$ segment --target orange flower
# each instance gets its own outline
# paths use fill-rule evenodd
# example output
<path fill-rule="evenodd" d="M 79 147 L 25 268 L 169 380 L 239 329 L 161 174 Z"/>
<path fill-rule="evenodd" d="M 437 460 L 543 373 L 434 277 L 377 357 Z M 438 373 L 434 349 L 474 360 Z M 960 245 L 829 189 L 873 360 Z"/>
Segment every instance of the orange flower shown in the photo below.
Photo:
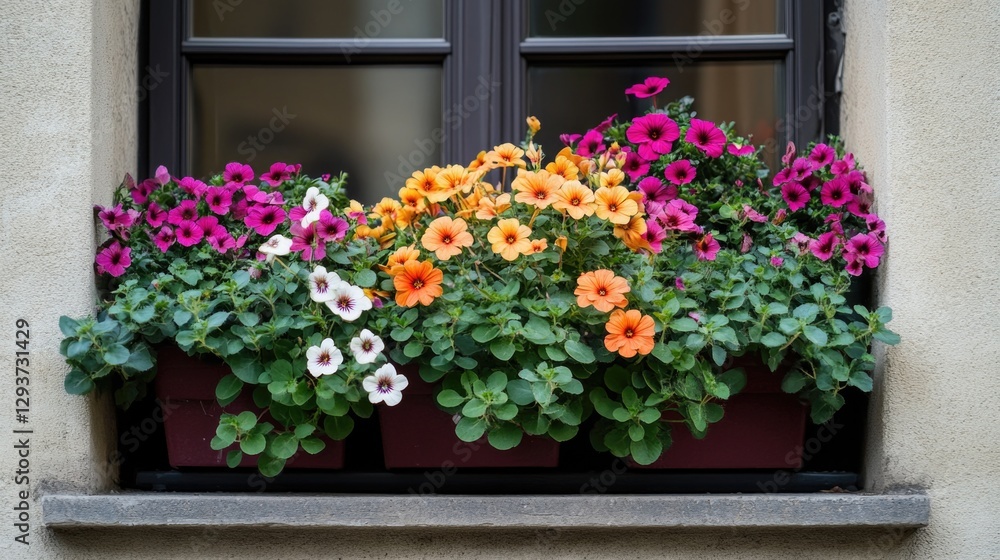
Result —
<path fill-rule="evenodd" d="M 531 233 L 531 229 L 524 225 L 519 224 L 518 220 L 512 218 L 499 221 L 497 225 L 488 232 L 487 239 L 492 245 L 492 250 L 506 260 L 511 261 L 515 260 L 519 255 L 528 253 L 531 249 L 531 242 L 528 238 Z"/>
<path fill-rule="evenodd" d="M 441 169 L 438 165 L 420 171 L 415 171 L 410 178 L 406 180 L 406 187 L 415 189 L 421 194 L 426 197 L 437 190 L 436 178 Z"/>
<path fill-rule="evenodd" d="M 520 148 L 510 143 L 506 143 L 499 146 L 494 147 L 493 151 L 489 152 L 486 156 L 486 160 L 492 167 L 518 167 L 523 168 L 527 165 L 522 158 L 525 152 Z"/>
<path fill-rule="evenodd" d="M 600 174 L 600 186 L 602 187 L 613 188 L 622 184 L 625 180 L 625 173 L 618 169 L 611 169 Z"/>
<path fill-rule="evenodd" d="M 639 212 L 638 204 L 629 196 L 629 192 L 624 186 L 617 186 L 612 188 L 604 187 L 599 188 L 595 194 L 597 206 L 596 213 L 599 218 L 604 219 L 616 224 L 627 224 L 630 218 Z"/>
<path fill-rule="evenodd" d="M 556 160 L 557 160 L 561 157 L 568 159 L 573 165 L 580 166 L 581 162 L 585 160 L 586 158 L 577 155 L 573 153 L 572 149 L 568 147 L 564 147 L 557 155 Z"/>
<path fill-rule="evenodd" d="M 531 163 L 533 168 L 538 168 L 543 157 L 543 155 L 541 147 L 536 147 L 534 143 L 530 142 L 525 154 L 528 159 Z"/>
<path fill-rule="evenodd" d="M 476 214 L 476 218 L 487 220 L 494 218 L 511 208 L 511 198 L 509 193 L 504 193 L 495 199 L 488 197 L 484 197 L 479 201 L 478 210 Z"/>
<path fill-rule="evenodd" d="M 556 157 L 555 161 L 549 163 L 545 169 L 551 173 L 561 176 L 568 181 L 575 180 L 579 178 L 579 169 L 573 161 L 565 156 L 560 155 Z"/>
<path fill-rule="evenodd" d="M 560 236 L 554 241 L 555 246 L 559 247 L 562 252 L 566 251 L 568 244 L 568 240 L 566 236 Z"/>
<path fill-rule="evenodd" d="M 532 135 L 537 134 L 541 128 L 540 122 L 538 118 L 534 116 L 529 116 L 526 120 L 526 122 Z"/>
<path fill-rule="evenodd" d="M 360 223 L 355 230 L 355 238 L 360 239 L 371 238 L 376 240 L 379 244 L 380 248 L 385 249 L 391 246 L 395 240 L 396 234 L 395 229 L 391 227 L 392 222 L 383 219 L 382 225 L 374 228 Z"/>
<path fill-rule="evenodd" d="M 343 209 L 344 214 L 353 220 L 357 221 L 359 220 L 366 221 L 366 214 L 364 206 L 359 202 L 355 200 L 351 200 L 348 207 Z"/>
<path fill-rule="evenodd" d="M 403 269 L 392 279 L 396 292 L 395 301 L 400 305 L 406 307 L 412 307 L 418 304 L 425 305 L 430 305 L 435 299 L 443 294 L 443 290 L 441 286 L 443 275 L 442 271 L 434 267 L 431 261 L 420 261 L 413 260 L 403 263 Z"/>
<path fill-rule="evenodd" d="M 468 169 L 470 172 L 480 170 L 480 168 L 489 169 L 487 165 L 487 152 L 484 150 L 479 152 L 476 159 L 469 164 Z"/>
<path fill-rule="evenodd" d="M 578 180 L 573 180 L 565 182 L 555 194 L 555 201 L 552 206 L 558 210 L 566 212 L 573 218 L 577 220 L 594 214 L 595 210 L 595 195 L 589 188 L 583 185 Z"/>
<path fill-rule="evenodd" d="M 638 354 L 647 355 L 652 351 L 654 344 L 655 325 L 651 316 L 643 315 L 637 310 L 616 310 L 611 316 L 606 325 L 606 329 L 609 334 L 605 338 L 605 347 L 612 352 L 617 352 L 626 359 Z"/>
<path fill-rule="evenodd" d="M 547 249 L 547 239 L 538 239 L 536 240 L 531 240 L 531 246 L 530 250 L 525 254 L 534 254 L 542 252 Z"/>
<path fill-rule="evenodd" d="M 647 230 L 647 226 L 645 220 L 641 217 L 637 215 L 630 218 L 629 222 L 625 224 L 615 225 L 613 232 L 614 236 L 622 240 L 628 247 L 634 251 L 642 249 L 650 249 L 648 242 L 645 237 Z"/>
<path fill-rule="evenodd" d="M 409 187 L 402 187 L 399 192 L 399 199 L 402 206 L 411 208 L 416 214 L 420 214 L 426 210 L 426 206 L 424 196 L 418 189 Z"/>
<path fill-rule="evenodd" d="M 474 241 L 473 237 L 467 230 L 467 223 L 461 218 L 455 219 L 445 216 L 436 219 L 430 224 L 421 239 L 422 246 L 429 251 L 434 252 L 439 260 L 447 260 L 451 257 L 460 254 L 462 247 L 470 247 Z"/>
<path fill-rule="evenodd" d="M 515 201 L 535 206 L 540 209 L 546 208 L 555 201 L 555 193 L 565 180 L 561 177 L 542 170 L 536 172 L 532 171 L 519 170 L 517 178 L 512 183 L 512 189 L 519 192 L 515 195 Z"/>
<path fill-rule="evenodd" d="M 402 269 L 402 265 L 409 261 L 419 259 L 420 254 L 413 244 L 409 246 L 400 248 L 390 255 L 385 266 L 379 264 L 379 268 L 391 276 L 397 275 Z"/>
<path fill-rule="evenodd" d="M 471 177 L 465 168 L 459 165 L 451 165 L 444 169 L 436 175 L 436 190 L 427 197 L 429 201 L 433 203 L 445 201 L 457 193 L 471 189 Z"/>
<path fill-rule="evenodd" d="M 403 207 L 398 201 L 387 197 L 384 197 L 380 202 L 373 207 L 369 217 L 374 220 L 376 219 L 389 220 L 393 222 L 396 220 L 398 211 Z"/>
<path fill-rule="evenodd" d="M 624 294 L 630 291 L 627 281 L 623 278 L 615 275 L 611 270 L 600 269 L 595 271 L 582 274 L 578 279 L 574 295 L 578 296 L 577 302 L 579 307 L 583 308 L 593 305 L 598 311 L 607 312 L 617 307 L 625 307 L 628 302 Z"/>

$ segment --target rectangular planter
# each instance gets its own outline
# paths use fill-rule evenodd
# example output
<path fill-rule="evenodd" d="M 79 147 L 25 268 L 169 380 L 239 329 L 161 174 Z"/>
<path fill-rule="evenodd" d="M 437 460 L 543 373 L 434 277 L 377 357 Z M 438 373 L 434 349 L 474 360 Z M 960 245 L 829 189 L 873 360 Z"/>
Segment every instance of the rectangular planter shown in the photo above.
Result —
<path fill-rule="evenodd" d="M 215 388 L 220 379 L 232 371 L 223 362 L 214 363 L 189 356 L 174 345 L 158 347 L 157 365 L 158 371 L 154 383 L 157 398 L 172 405 L 169 413 L 163 419 L 169 463 L 173 468 L 196 467 L 226 467 L 226 456 L 236 445 L 221 451 L 213 450 L 210 445 L 222 414 L 226 412 L 234 414 L 248 410 L 260 413 L 261 409 L 255 405 L 248 387 L 232 404 L 222 408 L 215 398 Z M 315 456 L 300 451 L 286 462 L 286 469 L 338 469 L 344 466 L 344 443 L 323 437 L 327 447 Z M 257 457 L 244 455 L 240 467 L 256 467 Z M 272 421 L 267 414 L 262 420 Z"/>
<path fill-rule="evenodd" d="M 743 361 L 737 364 L 745 369 L 748 384 L 740 393 L 725 401 L 719 401 L 725 411 L 723 419 L 709 426 L 706 437 L 700 440 L 693 437 L 685 424 L 675 424 L 672 431 L 672 444 L 652 465 L 642 466 L 630 462 L 630 467 L 638 469 L 796 469 L 802 467 L 802 447 L 806 425 L 807 407 L 797 396 L 785 393 L 780 388 L 785 372 L 782 368 L 773 373 L 760 361 Z"/>
<path fill-rule="evenodd" d="M 435 404 L 432 384 L 422 381 L 415 366 L 397 366 L 398 373 L 406 376 L 409 383 L 399 404 L 392 407 L 377 405 L 381 428 L 385 465 L 387 469 L 418 468 L 469 468 L 554 467 L 558 465 L 559 443 L 548 438 L 525 436 L 517 447 L 503 451 L 495 449 L 484 439 L 470 443 L 461 441 L 455 434 L 456 419 Z"/>

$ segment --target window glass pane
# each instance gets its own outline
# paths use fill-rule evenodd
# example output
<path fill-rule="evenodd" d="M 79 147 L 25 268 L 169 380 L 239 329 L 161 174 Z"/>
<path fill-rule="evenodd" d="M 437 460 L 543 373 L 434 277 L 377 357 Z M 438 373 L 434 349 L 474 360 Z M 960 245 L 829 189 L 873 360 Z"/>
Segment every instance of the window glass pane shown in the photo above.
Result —
<path fill-rule="evenodd" d="M 268 67 L 195 66 L 192 72 L 189 159 L 194 175 L 205 176 L 222 170 L 228 161 L 248 162 L 258 175 L 276 161 L 303 164 L 303 171 L 313 176 L 344 171 L 349 173 L 348 189 L 351 195 L 365 202 L 376 202 L 384 196 L 395 196 L 415 165 L 420 168 L 440 160 L 442 115 L 442 68 L 433 66 Z"/>
<path fill-rule="evenodd" d="M 626 88 L 651 76 L 667 76 L 672 82 L 657 98 L 662 104 L 690 94 L 695 99 L 693 108 L 699 117 L 717 122 L 735 121 L 737 133 L 746 136 L 752 134 L 754 143 L 768 145 L 765 155 L 771 167 L 778 158 L 776 146 L 782 142 L 781 122 L 785 113 L 783 70 L 780 62 L 713 62 L 696 62 L 678 73 L 674 68 L 633 66 L 620 64 L 601 66 L 553 67 L 536 66 L 528 69 L 528 113 L 541 119 L 542 129 L 537 138 L 550 158 L 563 146 L 558 137 L 562 133 L 584 133 L 613 113 L 618 113 L 620 119 L 627 119 L 643 113 L 650 105 L 650 100 L 628 97 L 623 93 Z"/>
<path fill-rule="evenodd" d="M 542 37 L 646 36 L 675 36 L 769 34 L 781 33 L 783 29 L 784 0 L 531 0 L 529 7 L 530 36 Z"/>
<path fill-rule="evenodd" d="M 443 23 L 442 0 L 240 0 L 190 0 L 192 35 L 204 37 L 313 38 L 355 38 L 360 42 L 372 39 L 399 38 L 443 38 Z"/>

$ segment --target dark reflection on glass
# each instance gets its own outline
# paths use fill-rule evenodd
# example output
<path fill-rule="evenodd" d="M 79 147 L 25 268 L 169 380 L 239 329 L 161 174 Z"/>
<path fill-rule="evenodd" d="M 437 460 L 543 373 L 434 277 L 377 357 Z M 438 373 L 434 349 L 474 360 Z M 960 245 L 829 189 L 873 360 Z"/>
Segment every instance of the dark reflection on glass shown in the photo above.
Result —
<path fill-rule="evenodd" d="M 684 36 L 713 35 L 766 34 L 782 33 L 783 27 L 784 0 L 531 0 L 529 6 L 530 36 L 545 37 L 648 36 Z"/>
<path fill-rule="evenodd" d="M 373 203 L 385 196 L 395 196 L 415 166 L 419 168 L 439 163 L 442 119 L 442 69 L 435 66 L 274 67 L 234 67 L 197 65 L 192 72 L 192 84 L 189 156 L 193 174 L 200 177 L 222 170 L 228 161 L 248 162 L 258 175 L 276 161 L 303 164 L 303 171 L 313 176 L 344 171 L 349 173 L 348 193 L 364 202 Z"/>
<path fill-rule="evenodd" d="M 695 99 L 694 107 L 699 117 L 717 122 L 735 121 L 737 134 L 752 135 L 754 144 L 769 145 L 766 155 L 769 166 L 773 167 L 780 154 L 775 155 L 783 133 L 780 129 L 786 106 L 783 96 L 782 64 L 777 62 L 698 62 L 677 73 L 673 68 L 623 65 L 564 67 L 530 67 L 528 73 L 528 113 L 541 119 L 542 129 L 537 138 L 550 158 L 563 146 L 558 137 L 562 133 L 584 133 L 613 113 L 618 113 L 621 120 L 642 114 L 650 105 L 650 100 L 628 97 L 623 93 L 626 88 L 651 76 L 667 76 L 672 83 L 657 97 L 661 104 L 691 94 Z"/>
<path fill-rule="evenodd" d="M 193 36 L 205 37 L 314 38 L 354 38 L 361 42 L 372 39 L 401 38 L 443 38 L 443 0 L 242 0 L 238 2 L 229 0 L 191 0 L 190 8 Z"/>

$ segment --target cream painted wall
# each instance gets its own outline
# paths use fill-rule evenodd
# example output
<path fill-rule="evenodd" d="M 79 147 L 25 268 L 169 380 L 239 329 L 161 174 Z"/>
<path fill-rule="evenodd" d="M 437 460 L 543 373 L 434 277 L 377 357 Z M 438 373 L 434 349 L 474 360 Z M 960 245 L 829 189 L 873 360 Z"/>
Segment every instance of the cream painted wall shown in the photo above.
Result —
<path fill-rule="evenodd" d="M 880 283 L 880 299 L 896 309 L 895 325 L 905 342 L 884 355 L 870 442 L 868 477 L 873 490 L 913 485 L 927 487 L 933 496 L 931 526 L 910 535 L 882 531 L 634 533 L 526 532 L 333 532 L 161 531 L 49 532 L 41 528 L 34 508 L 30 549 L 12 542 L 8 504 L 12 498 L 13 454 L 0 451 L 0 557 L 7 558 L 348 558 L 533 558 L 1000 558 L 1000 477 L 994 418 L 1000 406 L 996 333 L 1000 331 L 1000 301 L 994 290 L 1000 275 L 1000 253 L 993 248 L 991 227 L 1000 222 L 1000 136 L 1000 5 L 990 0 L 938 3 L 914 0 L 849 0 L 843 125 L 852 145 L 869 169 L 892 236 L 888 263 Z M 0 160 L 6 172 L 0 184 L 0 239 L 6 260 L 0 275 L 0 341 L 11 350 L 14 319 L 23 317 L 32 323 L 32 490 L 99 492 L 109 488 L 107 452 L 110 448 L 109 403 L 71 397 L 63 393 L 56 320 L 61 313 L 80 314 L 91 308 L 92 204 L 109 200 L 111 186 L 135 166 L 137 0 L 54 0 L 46 2 L 0 1 Z M 0 375 L 0 449 L 10 449 L 12 375 Z M 4 371 L 12 371 L 12 355 L 5 350 L 0 356 Z"/>

